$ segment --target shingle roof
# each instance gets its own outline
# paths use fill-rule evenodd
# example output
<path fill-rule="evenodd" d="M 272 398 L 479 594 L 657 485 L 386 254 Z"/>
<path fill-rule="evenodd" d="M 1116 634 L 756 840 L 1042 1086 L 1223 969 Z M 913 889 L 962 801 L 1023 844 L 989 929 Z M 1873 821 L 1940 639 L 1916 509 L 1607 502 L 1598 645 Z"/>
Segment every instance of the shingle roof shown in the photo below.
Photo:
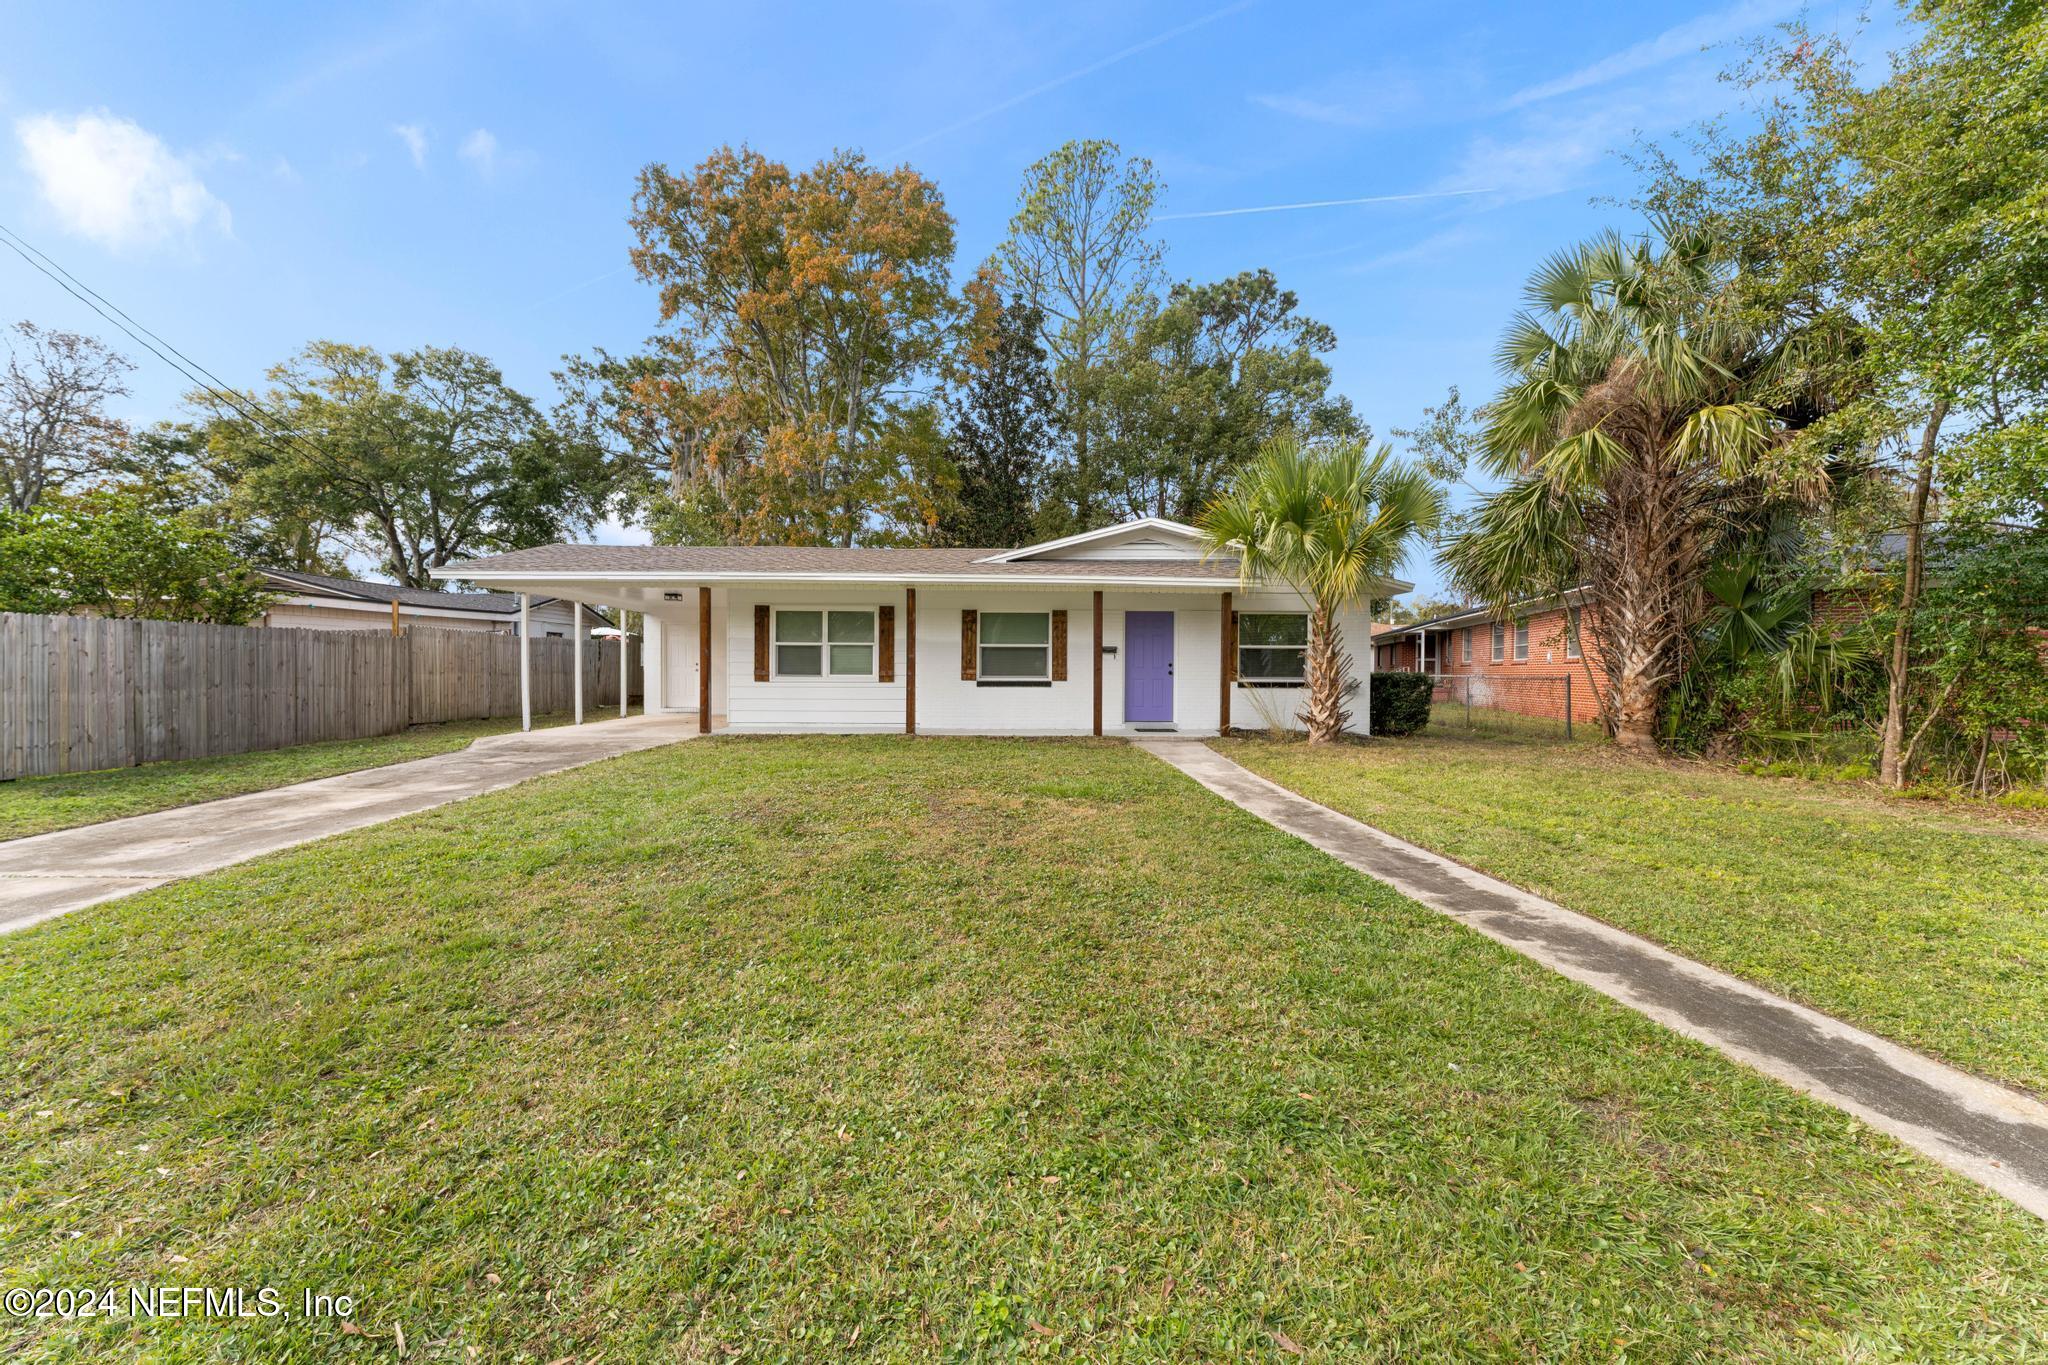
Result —
<path fill-rule="evenodd" d="M 417 607 L 501 615 L 516 614 L 520 605 L 517 594 L 485 592 L 453 592 L 419 589 L 392 584 L 295 571 L 262 570 L 278 586 L 387 604 L 395 597 L 403 604 Z M 535 599 L 535 605 L 553 599 Z"/>
<path fill-rule="evenodd" d="M 1087 576 L 1235 581 L 1239 572 L 1235 559 L 1183 560 L 1094 560 L 1056 559 L 987 563 L 977 562 L 1002 551 L 988 548 L 932 549 L 923 548 L 751 546 L 636 546 L 555 544 L 446 566 L 451 576 L 468 577 L 475 573 L 510 574 L 524 573 L 765 575 L 853 574 L 1014 578 Z"/>

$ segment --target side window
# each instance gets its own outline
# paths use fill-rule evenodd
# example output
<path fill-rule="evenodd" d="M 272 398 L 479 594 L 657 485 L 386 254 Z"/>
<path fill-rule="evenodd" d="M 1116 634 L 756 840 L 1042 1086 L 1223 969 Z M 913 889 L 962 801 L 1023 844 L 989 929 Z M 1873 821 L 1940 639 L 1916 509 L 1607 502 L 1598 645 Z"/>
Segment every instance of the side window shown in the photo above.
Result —
<path fill-rule="evenodd" d="M 1238 649 L 1237 672 L 1241 681 L 1297 683 L 1305 678 L 1305 651 L 1308 640 L 1308 617 L 1301 613 L 1239 613 L 1238 618 Z"/>
<path fill-rule="evenodd" d="M 1491 661 L 1495 663 L 1504 662 L 1504 650 L 1505 628 L 1503 624 L 1497 622 L 1492 625 L 1491 632 Z"/>
<path fill-rule="evenodd" d="M 1568 607 L 1567 620 L 1567 632 L 1565 646 L 1565 659 L 1570 660 L 1578 660 L 1582 657 L 1581 630 L 1581 615 L 1578 607 Z"/>
<path fill-rule="evenodd" d="M 1516 623 L 1514 633 L 1514 661 L 1519 662 L 1526 662 L 1529 658 L 1530 629 L 1528 621 L 1524 619 Z"/>
<path fill-rule="evenodd" d="M 1473 632 L 1472 627 L 1465 627 L 1461 633 L 1461 663 L 1468 665 L 1472 662 L 1473 654 L 1472 636 Z"/>

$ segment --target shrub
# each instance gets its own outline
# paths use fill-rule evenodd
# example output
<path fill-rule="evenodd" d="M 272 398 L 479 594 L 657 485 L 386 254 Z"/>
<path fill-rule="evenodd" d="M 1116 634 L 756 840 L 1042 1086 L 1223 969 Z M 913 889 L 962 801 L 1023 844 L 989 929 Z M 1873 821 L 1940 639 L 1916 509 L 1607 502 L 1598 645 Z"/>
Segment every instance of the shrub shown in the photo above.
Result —
<path fill-rule="evenodd" d="M 1410 735 L 1423 729 L 1429 721 L 1435 680 L 1427 674 L 1411 672 L 1376 672 L 1371 675 L 1369 716 L 1371 733 L 1375 735 L 1396 736 Z"/>

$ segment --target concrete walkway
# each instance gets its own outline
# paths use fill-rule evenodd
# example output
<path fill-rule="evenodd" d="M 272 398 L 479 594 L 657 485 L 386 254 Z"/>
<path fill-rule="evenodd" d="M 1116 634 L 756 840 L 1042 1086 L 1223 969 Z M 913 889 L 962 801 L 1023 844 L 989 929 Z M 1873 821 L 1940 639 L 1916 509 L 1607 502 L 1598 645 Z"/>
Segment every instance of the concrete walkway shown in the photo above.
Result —
<path fill-rule="evenodd" d="M 1285 790 L 1196 741 L 1143 740 L 1138 745 L 1230 801 L 1410 897 L 1684 1034 L 1852 1115 L 2040 1216 L 2048 1219 L 2048 1105 L 1951 1068 L 1406 842 Z"/>
<path fill-rule="evenodd" d="M 325 836 L 378 823 L 595 761 L 696 737 L 694 717 L 643 716 L 483 737 L 459 751 L 224 799 L 0 843 L 0 933 L 11 932 L 79 908 L 217 869 Z"/>

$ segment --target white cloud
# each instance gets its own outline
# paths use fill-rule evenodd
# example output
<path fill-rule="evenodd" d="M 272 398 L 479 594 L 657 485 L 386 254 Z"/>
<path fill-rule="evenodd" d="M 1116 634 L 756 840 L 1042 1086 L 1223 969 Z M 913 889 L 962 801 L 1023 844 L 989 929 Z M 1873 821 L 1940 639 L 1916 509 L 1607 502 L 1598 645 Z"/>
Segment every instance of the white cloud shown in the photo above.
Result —
<path fill-rule="evenodd" d="M 392 125 L 391 131 L 404 142 L 415 168 L 424 170 L 428 147 L 428 140 L 425 131 L 417 125 L 405 124 Z"/>
<path fill-rule="evenodd" d="M 1382 252 L 1348 266 L 1345 273 L 1360 274 L 1402 266 L 1430 264 L 1462 252 L 1486 238 L 1470 226 L 1460 225 L 1430 235 L 1408 246 Z"/>
<path fill-rule="evenodd" d="M 495 137 L 487 130 L 480 128 L 470 133 L 459 148 L 460 155 L 473 164 L 481 175 L 490 175 L 496 167 L 498 156 L 498 146 Z"/>
<path fill-rule="evenodd" d="M 1425 70 L 1386 68 L 1348 73 L 1284 93 L 1261 93 L 1250 96 L 1251 103 L 1296 118 L 1347 128 L 1380 128 L 1440 122 L 1468 114 L 1477 85 L 1476 71 L 1467 67 L 1447 65 Z"/>
<path fill-rule="evenodd" d="M 44 198 L 66 229 L 115 250 L 152 244 L 210 226 L 225 234 L 232 231 L 230 211 L 199 178 L 191 159 L 174 153 L 162 140 L 135 123 L 101 109 L 72 117 L 47 114 L 21 118 L 14 124 L 25 164 Z"/>
<path fill-rule="evenodd" d="M 1703 15 L 1558 78 L 1528 87 L 1510 96 L 1505 107 L 1514 108 L 1601 85 L 1695 53 L 1708 46 L 1733 39 L 1789 16 L 1800 7 L 1796 0 L 1744 0 L 1729 9 Z"/>
<path fill-rule="evenodd" d="M 1494 188 L 1504 200 L 1528 200 L 1584 186 L 1608 158 L 1627 149 L 1640 136 L 1656 138 L 1721 109 L 1727 93 L 1709 66 L 1697 66 L 1625 89 L 1551 107 L 1524 109 L 1502 131 L 1475 136 L 1466 144 L 1455 168 L 1432 188 L 1443 190 Z"/>

